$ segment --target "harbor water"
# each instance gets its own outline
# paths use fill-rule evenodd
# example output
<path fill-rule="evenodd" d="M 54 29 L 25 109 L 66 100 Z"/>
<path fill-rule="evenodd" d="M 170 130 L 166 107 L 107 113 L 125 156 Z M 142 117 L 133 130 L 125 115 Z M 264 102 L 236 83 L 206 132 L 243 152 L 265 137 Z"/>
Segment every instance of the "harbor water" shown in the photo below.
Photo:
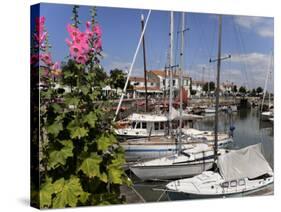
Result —
<path fill-rule="evenodd" d="M 235 127 L 233 135 L 234 140 L 233 144 L 228 148 L 232 149 L 239 149 L 253 144 L 262 143 L 262 150 L 265 157 L 269 163 L 274 170 L 274 150 L 273 133 L 274 135 L 273 127 L 273 123 L 269 122 L 260 122 L 259 111 L 255 107 L 250 109 L 242 109 L 237 112 L 230 114 L 223 112 L 219 112 L 219 131 L 224 132 L 228 132 L 231 125 Z M 142 182 L 135 177 L 131 172 L 129 174 L 134 183 L 134 188 L 143 198 L 147 202 L 164 201 L 168 201 L 167 195 L 163 191 L 164 187 L 169 181 L 146 182 Z M 202 130 L 214 130 L 214 115 L 210 114 L 205 118 L 194 123 L 194 128 Z M 273 186 L 271 186 L 263 192 L 255 193 L 252 195 L 262 195 L 273 194 Z"/>

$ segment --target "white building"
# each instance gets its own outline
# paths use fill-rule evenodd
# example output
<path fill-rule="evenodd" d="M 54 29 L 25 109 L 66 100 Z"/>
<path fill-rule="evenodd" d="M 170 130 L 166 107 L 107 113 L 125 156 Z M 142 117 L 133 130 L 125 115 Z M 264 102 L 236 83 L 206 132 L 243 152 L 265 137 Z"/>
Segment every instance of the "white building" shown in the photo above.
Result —
<path fill-rule="evenodd" d="M 194 80 L 192 80 L 192 90 L 196 91 L 196 94 L 194 95 L 199 96 L 203 94 L 204 94 L 203 87 L 206 82 L 202 81 Z"/>
<path fill-rule="evenodd" d="M 145 92 L 145 81 L 143 77 L 130 77 L 129 79 L 130 83 L 133 87 L 133 98 L 136 98 L 144 96 Z M 155 79 L 147 79 L 147 94 L 156 97 L 162 95 L 163 91 L 159 88 L 159 80 Z"/>
<path fill-rule="evenodd" d="M 157 80 L 159 84 L 158 83 L 159 87 L 162 91 L 170 89 L 169 88 L 170 82 L 170 78 L 169 71 L 155 70 L 151 70 L 147 72 L 147 75 L 148 79 L 152 80 Z M 179 91 L 179 75 L 177 72 L 173 72 L 173 78 L 172 85 L 175 91 Z M 189 89 L 190 87 L 190 78 L 188 75 L 184 74 L 183 77 L 183 85 L 184 89 L 188 92 L 188 96 L 190 93 Z"/>

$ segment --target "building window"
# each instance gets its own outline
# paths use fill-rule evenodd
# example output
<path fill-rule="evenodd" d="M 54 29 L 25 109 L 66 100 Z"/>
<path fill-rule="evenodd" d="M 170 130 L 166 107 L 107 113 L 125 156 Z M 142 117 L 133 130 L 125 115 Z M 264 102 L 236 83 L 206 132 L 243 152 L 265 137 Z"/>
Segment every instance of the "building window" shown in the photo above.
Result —
<path fill-rule="evenodd" d="M 159 130 L 159 123 L 157 122 L 154 123 L 154 128 L 155 130 Z"/>
<path fill-rule="evenodd" d="M 164 122 L 160 122 L 160 129 L 163 130 L 164 130 L 165 124 Z"/>
<path fill-rule="evenodd" d="M 175 86 L 175 80 L 173 80 L 173 86 Z"/>

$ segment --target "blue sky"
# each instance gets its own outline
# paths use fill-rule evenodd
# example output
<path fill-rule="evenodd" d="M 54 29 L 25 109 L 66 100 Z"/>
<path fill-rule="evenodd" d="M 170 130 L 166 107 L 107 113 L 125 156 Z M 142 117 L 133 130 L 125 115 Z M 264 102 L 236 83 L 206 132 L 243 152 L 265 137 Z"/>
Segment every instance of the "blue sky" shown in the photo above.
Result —
<path fill-rule="evenodd" d="M 228 80 L 239 85 L 244 85 L 250 87 L 264 86 L 266 75 L 270 67 L 270 63 L 273 59 L 272 53 L 273 47 L 273 18 L 238 16 L 223 16 L 222 47 L 222 56 L 231 54 L 232 58 L 222 62 L 222 69 L 221 80 L 224 81 Z M 107 72 L 115 68 L 128 69 L 132 60 L 141 33 L 140 18 L 142 13 L 146 16 L 148 11 L 144 10 L 116 8 L 97 7 L 97 20 L 102 28 L 103 51 L 104 57 L 102 61 L 102 65 Z M 208 59 L 216 57 L 217 47 L 218 22 L 217 15 L 212 14 L 192 13 L 186 13 L 186 27 L 190 28 L 185 34 L 185 65 L 184 69 L 194 80 L 214 80 L 215 74 L 216 64 L 210 64 Z M 147 54 L 147 69 L 163 69 L 167 61 L 167 54 L 169 43 L 169 19 L 170 15 L 168 11 L 152 11 L 145 34 Z M 41 4 L 40 15 L 46 16 L 46 27 L 49 33 L 52 49 L 53 59 L 63 61 L 68 54 L 68 48 L 64 40 L 69 36 L 66 30 L 66 25 L 71 22 L 72 10 L 72 5 L 50 4 Z M 90 7 L 84 6 L 79 7 L 79 18 L 82 23 L 80 26 L 83 31 L 85 28 L 85 22 L 90 19 Z M 143 70 L 142 51 L 140 51 L 132 74 L 136 76 L 143 76 Z M 174 33 L 176 61 L 180 61 L 178 57 L 180 44 L 180 39 L 176 32 Z M 179 30 L 181 13 L 175 12 L 174 21 L 175 32 Z M 273 91 L 273 67 L 271 67 L 272 73 L 268 89 Z"/>

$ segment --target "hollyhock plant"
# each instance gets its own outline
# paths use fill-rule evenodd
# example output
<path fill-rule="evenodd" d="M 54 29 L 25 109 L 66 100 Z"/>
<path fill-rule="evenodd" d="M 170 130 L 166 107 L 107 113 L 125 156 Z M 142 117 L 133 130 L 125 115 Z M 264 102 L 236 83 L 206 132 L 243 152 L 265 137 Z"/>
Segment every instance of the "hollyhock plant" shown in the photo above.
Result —
<path fill-rule="evenodd" d="M 45 17 L 43 16 L 36 18 L 36 24 L 35 29 L 36 27 L 36 33 L 34 33 L 35 40 L 37 41 L 38 45 L 38 47 L 45 48 L 45 45 L 43 44 L 47 36 L 47 32 L 44 32 Z"/>
<path fill-rule="evenodd" d="M 102 47 L 101 38 L 101 29 L 99 25 L 95 25 L 95 26 L 91 28 L 91 22 L 87 20 L 86 24 L 86 28 L 85 32 L 81 32 L 79 29 L 72 25 L 67 25 L 67 30 L 70 36 L 71 40 L 70 41 L 67 37 L 66 42 L 69 47 L 70 52 L 70 56 L 78 63 L 81 64 L 85 64 L 90 60 L 92 60 L 93 54 L 95 52 L 99 53 L 100 52 Z"/>

